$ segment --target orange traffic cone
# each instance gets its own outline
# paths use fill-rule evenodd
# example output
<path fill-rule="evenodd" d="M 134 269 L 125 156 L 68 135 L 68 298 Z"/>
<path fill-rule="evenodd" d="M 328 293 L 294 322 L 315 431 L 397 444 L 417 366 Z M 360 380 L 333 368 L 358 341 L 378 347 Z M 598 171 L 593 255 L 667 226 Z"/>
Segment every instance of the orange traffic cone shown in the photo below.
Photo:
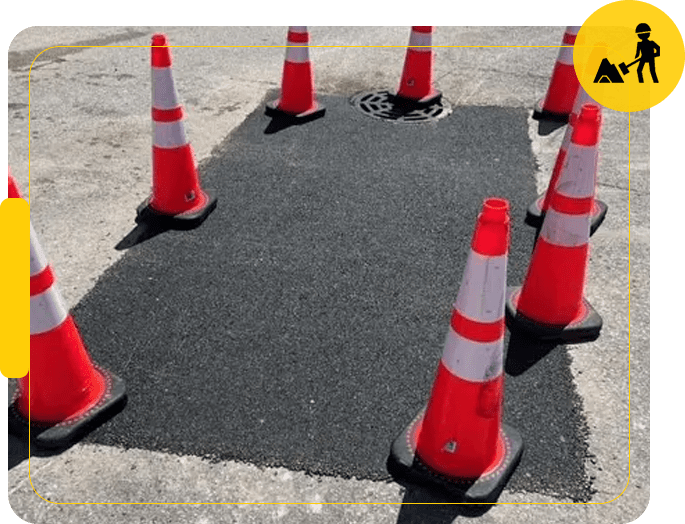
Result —
<path fill-rule="evenodd" d="M 584 106 L 574 124 L 568 154 L 541 228 L 523 287 L 510 288 L 507 301 L 507 323 L 511 330 L 523 331 L 540 339 L 570 342 L 581 342 L 595 340 L 599 335 L 603 320 L 583 296 L 589 247 L 590 215 L 593 209 L 597 158 L 597 144 L 600 136 L 601 118 L 599 108 L 588 104 Z"/>
<path fill-rule="evenodd" d="M 138 219 L 162 221 L 170 226 L 180 229 L 189 229 L 199 226 L 216 207 L 216 198 L 209 195 L 200 187 L 198 173 L 192 147 L 187 139 L 183 122 L 184 115 L 183 108 L 179 101 L 172 74 L 172 59 L 166 35 L 156 33 L 151 40 L 153 145 L 152 152 L 153 175 L 151 196 L 138 207 Z"/>
<path fill-rule="evenodd" d="M 557 156 L 548 188 L 546 192 L 535 200 L 528 208 L 525 222 L 539 230 L 542 225 L 544 215 L 548 209 L 551 200 L 552 194 L 557 184 L 562 168 L 564 165 L 573 130 L 574 121 L 577 117 L 583 105 L 588 104 L 596 106 L 601 113 L 601 106 L 592 99 L 580 85 L 576 102 L 572 113 L 569 119 L 569 124 L 566 129 L 562 143 Z M 605 219 L 608 208 L 607 204 L 595 198 L 591 215 L 590 230 L 591 237 Z M 577 176 L 573 172 L 570 176 Z"/>
<path fill-rule="evenodd" d="M 279 99 L 266 105 L 266 115 L 287 119 L 297 123 L 303 123 L 324 116 L 325 108 L 316 101 L 312 66 L 309 57 L 308 46 L 310 38 L 306 27 L 291 26 L 288 31 L 287 40 L 286 55 L 283 70 L 281 95 Z"/>
<path fill-rule="evenodd" d="M 541 120 L 549 120 L 563 122 L 567 122 L 574 105 L 580 84 L 577 78 L 573 64 L 573 48 L 580 26 L 568 26 L 562 40 L 562 45 L 571 47 L 561 47 L 556 62 L 545 98 L 537 103 L 533 113 L 533 118 Z"/>
<path fill-rule="evenodd" d="M 509 237 L 509 204 L 505 199 L 488 198 L 478 218 L 469 256 L 456 302 L 453 307 L 450 329 L 427 406 L 393 443 L 389 463 L 391 472 L 421 484 L 435 484 L 457 495 L 466 502 L 492 502 L 497 498 L 519 461 L 524 446 L 519 432 L 501 423 L 504 385 L 503 362 L 504 308 Z"/>
<path fill-rule="evenodd" d="M 11 408 L 10 429 L 19 436 L 29 436 L 37 445 L 48 448 L 56 448 L 66 446 L 122 409 L 127 401 L 124 382 L 112 373 L 93 364 L 72 318 L 55 283 L 55 275 L 43 252 L 31 224 L 30 236 L 30 373 L 19 379 Z M 20 198 L 15 181 L 10 177 L 9 188 Z"/>
<path fill-rule="evenodd" d="M 22 198 L 17 186 L 15 180 L 11 174 L 11 170 L 8 165 L 8 198 Z"/>
<path fill-rule="evenodd" d="M 398 91 L 393 97 L 393 103 L 415 107 L 423 107 L 431 105 L 440 101 L 442 94 L 433 87 L 433 71 L 432 26 L 412 26 L 410 38 L 405 58 L 403 71 Z"/>

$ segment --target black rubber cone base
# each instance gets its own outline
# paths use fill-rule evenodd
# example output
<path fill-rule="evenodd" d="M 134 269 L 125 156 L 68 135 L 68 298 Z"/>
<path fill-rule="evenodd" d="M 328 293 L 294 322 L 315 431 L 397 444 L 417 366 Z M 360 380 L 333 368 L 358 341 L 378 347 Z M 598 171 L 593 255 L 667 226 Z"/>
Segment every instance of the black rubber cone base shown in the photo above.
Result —
<path fill-rule="evenodd" d="M 435 472 L 422 463 L 415 452 L 415 445 L 413 437 L 426 412 L 424 408 L 414 420 L 397 438 L 393 443 L 387 465 L 389 471 L 397 480 L 425 487 L 429 487 L 437 489 L 460 502 L 467 503 L 495 503 L 519 462 L 523 451 L 523 441 L 519 432 L 513 428 L 503 424 L 501 428 L 501 434 L 505 447 L 505 455 L 499 466 L 488 474 L 475 479 L 465 479 L 448 477 Z"/>
<path fill-rule="evenodd" d="M 302 113 L 294 114 L 283 111 L 278 108 L 280 101 L 280 99 L 266 104 L 266 108 L 265 111 L 266 115 L 286 122 L 292 124 L 302 124 L 323 117 L 326 110 L 324 106 L 315 101 L 313 108 Z"/>
<path fill-rule="evenodd" d="M 518 313 L 515 304 L 521 289 L 520 285 L 516 287 L 508 287 L 506 302 L 506 324 L 510 331 L 545 341 L 557 341 L 571 344 L 594 341 L 599 337 L 603 322 L 601 317 L 585 298 L 582 299 L 585 313 L 582 317 L 565 326 L 555 326 L 538 323 Z"/>
<path fill-rule="evenodd" d="M 442 92 L 433 89 L 430 94 L 420 99 L 412 99 L 401 96 L 396 93 L 390 93 L 389 100 L 396 106 L 407 111 L 424 108 L 440 102 L 442 98 Z"/>
<path fill-rule="evenodd" d="M 31 443 L 39 447 L 47 449 L 55 449 L 66 448 L 94 429 L 113 417 L 123 409 L 127 402 L 127 395 L 124 381 L 115 375 L 103 369 L 96 367 L 97 371 L 103 375 L 106 381 L 105 393 L 96 405 L 80 417 L 62 422 L 51 426 L 47 426 L 32 422 L 30 428 L 30 435 Z M 16 407 L 16 400 L 9 407 L 8 423 L 10 432 L 24 439 L 29 439 L 29 424 Z"/>
<path fill-rule="evenodd" d="M 534 106 L 533 114 L 533 118 L 537 120 L 544 120 L 556 122 L 567 123 L 569 119 L 570 114 L 562 113 L 556 113 L 548 111 L 543 109 L 542 106 L 544 99 L 540 99 Z"/>
<path fill-rule="evenodd" d="M 150 206 L 151 197 L 149 197 L 141 204 L 137 207 L 137 213 L 136 222 L 154 223 L 169 229 L 187 230 L 199 227 L 216 207 L 217 203 L 217 198 L 203 191 L 207 199 L 206 205 L 195 211 L 174 215 L 170 215 L 159 212 Z"/>
<path fill-rule="evenodd" d="M 525 220 L 525 223 L 537 229 L 541 229 L 544 216 L 541 210 L 545 196 L 543 195 L 537 199 L 528 207 Z M 608 205 L 601 200 L 595 199 L 595 205 L 591 216 L 590 229 L 590 235 L 594 234 L 594 233 L 604 221 L 608 210 Z"/>

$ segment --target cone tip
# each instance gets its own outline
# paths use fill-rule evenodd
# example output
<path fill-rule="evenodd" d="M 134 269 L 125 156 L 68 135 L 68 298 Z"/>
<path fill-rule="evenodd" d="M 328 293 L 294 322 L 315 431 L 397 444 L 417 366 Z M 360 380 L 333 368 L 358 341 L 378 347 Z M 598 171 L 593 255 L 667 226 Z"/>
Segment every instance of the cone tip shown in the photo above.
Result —
<path fill-rule="evenodd" d="M 509 212 L 510 206 L 507 199 L 496 197 L 489 197 L 484 201 L 481 216 L 483 221 L 505 223 L 509 218 Z"/>
<path fill-rule="evenodd" d="M 598 120 L 600 115 L 599 107 L 595 104 L 589 102 L 582 105 L 580 114 L 580 118 L 584 120 Z"/>
<path fill-rule="evenodd" d="M 151 45 L 151 58 L 152 66 L 162 68 L 170 67 L 172 62 L 170 49 L 168 46 L 168 40 L 165 34 L 159 33 L 153 34 Z"/>
<path fill-rule="evenodd" d="M 602 121 L 600 107 L 595 104 L 587 103 L 582 106 L 579 114 L 573 121 L 573 133 L 571 139 L 574 144 L 590 146 L 596 145 L 599 141 L 600 131 Z"/>
<path fill-rule="evenodd" d="M 483 204 L 482 210 L 478 217 L 471 246 L 474 251 L 485 256 L 495 256 L 506 255 L 508 251 L 510 230 L 509 207 L 508 200 L 497 197 L 490 197 L 485 200 Z"/>
<path fill-rule="evenodd" d="M 152 41 L 151 45 L 154 46 L 166 46 L 168 45 L 168 41 L 166 35 L 162 33 L 155 33 L 152 37 Z"/>

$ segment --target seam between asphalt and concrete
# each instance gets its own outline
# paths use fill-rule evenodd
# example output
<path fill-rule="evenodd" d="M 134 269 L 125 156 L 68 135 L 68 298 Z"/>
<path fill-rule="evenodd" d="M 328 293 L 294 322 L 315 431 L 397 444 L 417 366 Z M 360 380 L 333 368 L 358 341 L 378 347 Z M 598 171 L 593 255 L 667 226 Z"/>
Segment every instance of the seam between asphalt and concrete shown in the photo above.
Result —
<path fill-rule="evenodd" d="M 624 496 L 606 505 L 527 506 L 531 502 L 568 502 L 530 493 L 504 493 L 499 502 L 522 502 L 522 506 L 497 506 L 481 518 L 492 523 L 540 517 L 555 522 L 605 522 L 610 519 L 625 522 L 638 517 L 648 502 L 648 400 L 633 398 L 632 428 L 628 427 L 627 399 L 628 341 L 626 324 L 612 333 L 607 326 L 597 343 L 571 348 L 572 368 L 588 419 L 590 451 L 598 464 L 587 463 L 588 471 L 595 479 L 595 502 L 605 502 L 621 494 L 628 477 L 627 437 L 630 430 L 634 445 L 639 442 L 643 452 L 632 452 L 633 478 Z M 210 464 L 196 457 L 179 457 L 137 450 L 120 451 L 102 446 L 78 445 L 59 456 L 50 458 L 31 457 L 31 476 L 47 490 L 40 495 L 79 502 L 79 488 L 87 489 L 97 482 L 104 454 L 115 458 L 107 464 L 124 479 L 143 464 L 149 466 L 147 481 L 157 486 L 156 493 L 171 502 L 174 496 L 189 497 L 190 485 L 198 479 L 244 478 L 239 484 L 228 487 L 206 486 L 207 492 L 231 503 L 252 497 L 254 501 L 266 502 L 262 489 L 286 503 L 293 494 L 313 503 L 385 500 L 402 503 L 402 491 L 396 484 L 314 477 L 280 468 L 263 468 L 237 463 Z M 627 321 L 627 238 L 615 239 L 627 226 L 627 188 L 621 186 L 627 173 L 614 172 L 612 182 L 600 182 L 598 195 L 610 205 L 607 221 L 593 237 L 587 292 L 588 299 L 605 316 L 601 304 L 613 305 L 603 294 L 607 286 L 619 286 L 618 296 Z M 262 103 L 263 93 L 253 94 L 248 87 L 231 97 L 242 104 L 238 110 L 218 115 L 202 131 L 189 114 L 189 134 L 201 164 L 224 137 Z M 32 493 L 26 461 L 9 471 L 10 498 L 15 512 L 33 522 L 56 517 L 56 508 L 75 523 L 92 511 L 86 506 L 46 506 Z M 48 235 L 45 250 L 65 282 L 77 282 L 62 289 L 72 307 L 94 286 L 98 274 L 121 257 L 123 252 L 110 253 L 105 261 L 87 269 L 72 269 L 74 259 Z M 545 189 L 564 128 L 544 137 L 538 135 L 536 122 L 529 120 L 529 137 L 539 168 L 536 177 L 539 191 Z M 483 78 L 468 87 L 466 98 L 459 76 L 448 73 L 439 76 L 446 99 L 478 105 L 496 105 L 497 94 Z M 606 111 L 605 135 L 616 133 L 620 140 L 603 142 L 599 148 L 604 160 L 611 159 L 627 168 L 627 121 L 625 115 Z M 638 360 L 648 365 L 648 297 L 634 296 L 632 336 L 642 345 L 632 349 Z M 241 522 L 288 518 L 298 519 L 327 510 L 314 505 L 311 509 L 268 506 L 259 511 L 234 509 Z M 64 235 L 50 225 L 49 201 L 40 180 L 35 180 L 36 194 L 32 217 L 42 239 L 47 231 L 55 231 L 54 239 Z M 365 521 L 372 516 L 380 521 L 402 520 L 403 508 L 394 506 L 371 506 L 367 515 L 348 508 L 344 514 L 348 522 Z M 632 227 L 632 255 L 648 250 L 649 227 L 643 216 Z M 25 187 L 28 179 L 21 144 L 10 136 L 10 158 L 13 170 Z M 147 195 L 149 181 L 143 172 L 132 187 L 133 196 L 118 198 L 131 210 Z M 530 103 L 544 94 L 548 78 L 526 74 L 535 85 L 522 96 Z M 220 98 L 225 92 L 209 94 L 188 108 L 188 87 L 178 87 L 189 112 Z M 340 94 L 334 77 L 321 73 L 322 93 Z M 632 195 L 649 195 L 649 186 L 634 179 L 646 173 L 633 171 Z M 63 491 L 73 479 L 68 473 L 70 462 L 80 464 L 78 489 Z M 115 230 L 104 245 L 131 228 L 125 211 Z M 317 52 L 319 71 L 324 72 L 333 65 L 325 58 L 334 54 L 320 48 Z M 648 114 L 633 114 L 633 129 L 649 128 Z M 649 286 L 648 264 L 633 267 L 632 277 L 639 276 Z M 614 383 L 610 403 L 598 393 L 598 384 Z M 633 200 L 632 214 L 648 214 L 649 203 Z M 123 498 L 138 495 L 134 486 L 114 488 Z M 640 158 L 648 160 L 648 150 L 633 147 L 633 165 Z M 279 84 L 247 77 L 240 86 Z M 113 518 L 127 506 L 101 506 Z M 184 481 L 176 488 L 163 478 L 164 473 Z M 132 514 L 149 515 L 152 506 L 138 506 Z M 622 272 L 608 265 L 613 257 L 623 261 Z M 648 378 L 633 383 L 648 394 Z M 98 487 L 95 492 L 112 501 L 106 487 Z M 45 158 L 32 159 L 32 166 L 50 165 Z M 190 515 L 191 507 L 166 516 Z M 551 67 L 557 50 L 545 53 Z M 595 274 L 612 268 L 610 279 Z M 148 135 L 139 140 L 142 149 L 148 146 Z M 376 77 L 380 85 L 389 78 L 396 80 L 389 75 Z M 558 28 L 547 32 L 551 40 L 557 37 Z M 271 66 L 281 61 L 280 48 Z M 617 437 L 626 447 L 610 442 Z M 205 515 L 217 516 L 208 508 Z M 331 512 L 341 517 L 339 508 Z M 137 131 L 147 132 L 143 124 Z M 273 36 L 280 39 L 280 29 Z M 600 179 L 604 176 L 600 162 Z M 277 485 L 269 481 L 278 477 Z"/>

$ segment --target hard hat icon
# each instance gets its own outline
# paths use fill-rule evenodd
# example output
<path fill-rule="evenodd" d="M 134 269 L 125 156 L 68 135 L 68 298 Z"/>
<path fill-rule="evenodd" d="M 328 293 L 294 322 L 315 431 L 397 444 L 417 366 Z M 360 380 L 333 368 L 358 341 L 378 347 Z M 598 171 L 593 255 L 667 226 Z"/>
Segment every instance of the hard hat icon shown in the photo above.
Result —
<path fill-rule="evenodd" d="M 636 28 L 635 32 L 638 34 L 640 33 L 651 32 L 651 29 L 649 25 L 645 23 L 640 23 Z"/>

